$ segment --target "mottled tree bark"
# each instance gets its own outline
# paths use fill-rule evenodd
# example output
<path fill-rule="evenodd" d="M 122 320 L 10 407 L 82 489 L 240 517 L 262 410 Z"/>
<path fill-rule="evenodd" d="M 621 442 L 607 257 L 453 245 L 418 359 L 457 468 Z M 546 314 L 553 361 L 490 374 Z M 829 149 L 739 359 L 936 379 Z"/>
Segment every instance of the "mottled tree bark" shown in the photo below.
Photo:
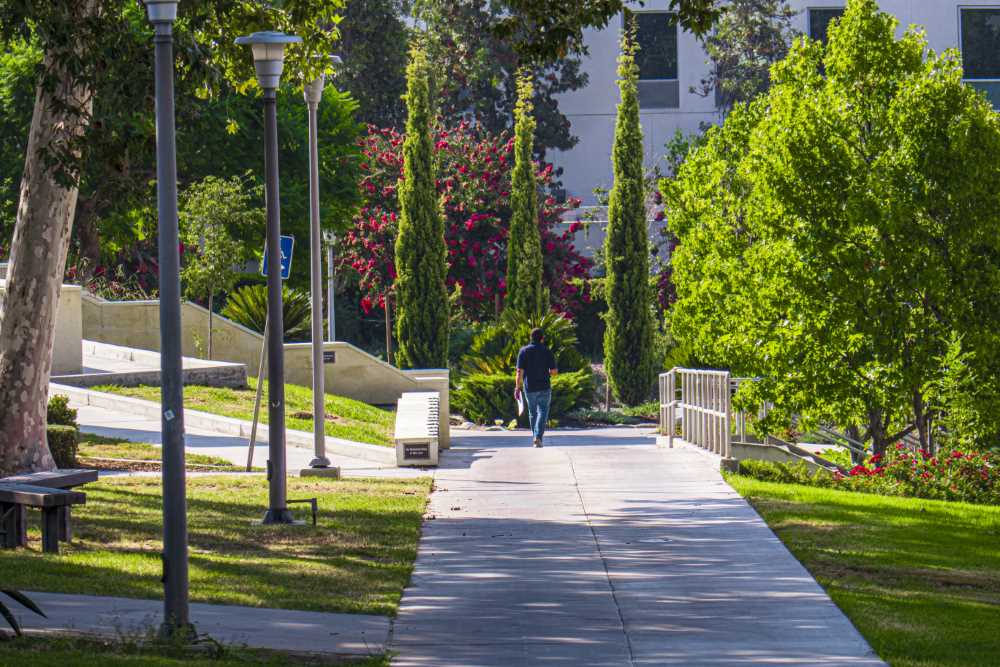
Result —
<path fill-rule="evenodd" d="M 46 441 L 47 394 L 51 368 L 55 318 L 78 194 L 78 177 L 67 166 L 74 157 L 92 107 L 92 90 L 79 83 L 60 65 L 59 58 L 50 53 L 45 57 L 48 85 L 40 85 L 37 91 L 29 138 L 0 326 L 0 475 L 23 471 L 47 470 L 56 467 Z M 87 0 L 77 5 L 81 16 L 94 11 L 96 1 Z"/>

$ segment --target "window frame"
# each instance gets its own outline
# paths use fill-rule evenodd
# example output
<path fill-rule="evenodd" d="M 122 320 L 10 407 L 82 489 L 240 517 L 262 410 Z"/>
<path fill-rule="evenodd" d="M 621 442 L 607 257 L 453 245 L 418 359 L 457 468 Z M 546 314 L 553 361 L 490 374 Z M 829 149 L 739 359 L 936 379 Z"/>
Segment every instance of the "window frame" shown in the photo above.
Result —
<path fill-rule="evenodd" d="M 817 39 L 812 36 L 812 17 L 814 11 L 831 10 L 841 10 L 841 17 L 846 9 L 846 5 L 816 5 L 814 6 L 808 6 L 805 8 L 806 22 L 806 33 L 810 39 Z M 829 28 L 829 22 L 827 27 Z M 825 39 L 823 40 L 825 44 Z"/>
<path fill-rule="evenodd" d="M 622 30 L 624 31 L 627 27 L 627 22 L 628 14 L 657 14 L 672 15 L 674 18 L 675 42 L 675 53 L 677 75 L 673 78 L 639 78 L 638 81 L 643 82 L 679 82 L 680 80 L 679 76 L 680 70 L 680 27 L 677 12 L 667 10 L 633 9 L 628 9 L 621 13 Z"/>
<path fill-rule="evenodd" d="M 956 7 L 957 15 L 958 39 L 958 48 L 959 52 L 962 57 L 963 71 L 962 82 L 968 84 L 977 83 L 1000 83 L 1000 77 L 994 78 L 970 78 L 966 76 L 965 67 L 965 56 L 963 26 L 963 12 L 966 10 L 996 10 L 1000 16 L 1000 4 L 995 5 L 959 5 Z"/>

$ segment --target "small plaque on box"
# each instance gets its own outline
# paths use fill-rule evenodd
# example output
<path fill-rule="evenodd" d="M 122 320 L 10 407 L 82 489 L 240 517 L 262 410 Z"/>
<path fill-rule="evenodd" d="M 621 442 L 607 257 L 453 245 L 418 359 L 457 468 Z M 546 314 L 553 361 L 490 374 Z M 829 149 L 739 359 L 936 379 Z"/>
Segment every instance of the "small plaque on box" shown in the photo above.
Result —
<path fill-rule="evenodd" d="M 336 363 L 336 351 L 323 351 L 323 364 L 331 364 Z"/>
<path fill-rule="evenodd" d="M 419 444 L 404 444 L 404 459 L 409 460 L 427 460 L 430 456 L 430 443 L 421 443 Z"/>

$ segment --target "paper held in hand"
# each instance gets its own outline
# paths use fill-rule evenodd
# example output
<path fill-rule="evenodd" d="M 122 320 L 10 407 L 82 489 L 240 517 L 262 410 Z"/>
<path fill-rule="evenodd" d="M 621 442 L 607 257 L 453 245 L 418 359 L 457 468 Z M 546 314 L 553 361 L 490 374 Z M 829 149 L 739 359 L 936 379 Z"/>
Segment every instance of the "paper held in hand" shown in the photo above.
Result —
<path fill-rule="evenodd" d="M 516 396 L 517 404 L 517 412 L 518 416 L 522 415 L 524 411 L 525 405 L 523 391 Z"/>

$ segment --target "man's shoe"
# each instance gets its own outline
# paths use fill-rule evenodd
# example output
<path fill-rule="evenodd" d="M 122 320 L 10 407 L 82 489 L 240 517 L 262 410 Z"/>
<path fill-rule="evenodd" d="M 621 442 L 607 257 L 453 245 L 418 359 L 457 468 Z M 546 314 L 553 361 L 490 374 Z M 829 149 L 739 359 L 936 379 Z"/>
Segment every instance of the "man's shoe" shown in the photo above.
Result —
<path fill-rule="evenodd" d="M 533 441 L 533 444 L 535 448 L 539 448 L 543 447 L 543 446 L 541 438 L 540 438 L 535 437 Z"/>

